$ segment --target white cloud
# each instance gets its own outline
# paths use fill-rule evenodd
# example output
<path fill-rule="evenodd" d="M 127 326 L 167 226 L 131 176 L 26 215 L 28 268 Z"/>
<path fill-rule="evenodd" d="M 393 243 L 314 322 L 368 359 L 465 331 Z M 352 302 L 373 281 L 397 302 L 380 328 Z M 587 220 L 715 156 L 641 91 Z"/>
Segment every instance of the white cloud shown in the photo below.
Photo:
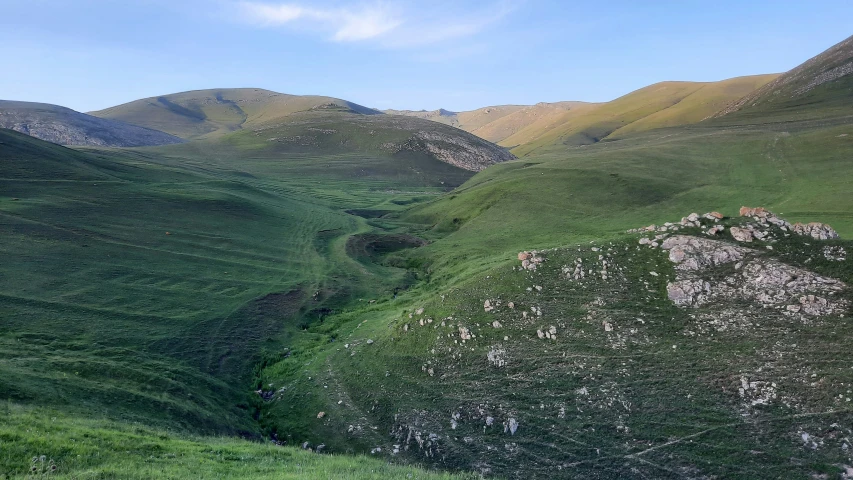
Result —
<path fill-rule="evenodd" d="M 259 26 L 276 26 L 295 25 L 331 31 L 333 40 L 342 42 L 366 40 L 380 36 L 398 27 L 403 22 L 396 12 L 383 4 L 366 5 L 358 9 L 336 8 L 317 8 L 305 7 L 295 4 L 274 4 L 254 2 L 241 2 L 239 7 L 244 19 Z"/>
<path fill-rule="evenodd" d="M 406 4 L 385 2 L 363 3 L 356 7 L 327 7 L 307 6 L 297 3 L 276 3 L 245 1 L 237 4 L 241 18 L 250 24 L 262 27 L 285 27 L 324 33 L 329 40 L 340 42 L 372 41 L 376 44 L 386 48 L 413 48 L 476 35 L 512 12 L 505 0 L 482 11 L 474 12 L 462 12 L 444 7 L 435 8 L 423 7 L 415 9 L 406 9 Z"/>

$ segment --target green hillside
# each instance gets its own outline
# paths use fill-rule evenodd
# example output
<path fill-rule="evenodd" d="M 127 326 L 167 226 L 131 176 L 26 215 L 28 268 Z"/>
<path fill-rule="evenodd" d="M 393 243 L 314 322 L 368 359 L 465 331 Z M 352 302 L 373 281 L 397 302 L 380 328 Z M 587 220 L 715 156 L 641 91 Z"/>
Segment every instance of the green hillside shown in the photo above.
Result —
<path fill-rule="evenodd" d="M 810 119 L 830 117 L 849 117 L 852 113 L 850 99 L 853 94 L 853 37 L 850 37 L 808 61 L 786 73 L 752 93 L 729 105 L 718 114 L 721 123 L 760 121 L 789 121 L 793 119 Z"/>
<path fill-rule="evenodd" d="M 4 261 L 0 267 L 0 389 L 3 401 L 28 409 L 58 411 L 70 418 L 99 418 L 197 435 L 239 435 L 260 440 L 253 372 L 260 363 L 289 354 L 289 339 L 303 328 L 355 301 L 406 288 L 414 279 L 401 267 L 359 263 L 346 255 L 349 236 L 374 229 L 365 219 L 344 210 L 378 208 L 388 211 L 448 189 L 437 177 L 455 186 L 472 174 L 426 156 L 405 159 L 407 167 L 396 175 L 354 176 L 343 170 L 330 177 L 340 182 L 330 187 L 326 173 L 347 164 L 370 168 L 373 156 L 286 154 L 237 162 L 231 157 L 208 158 L 206 153 L 218 147 L 179 145 L 180 154 L 159 149 L 75 151 L 0 129 L 0 208 Z M 69 462 L 69 452 L 59 449 L 55 460 Z M 18 448 L 25 438 L 3 437 Z M 3 462 L 24 461 L 5 456 Z M 169 455 L 174 444 L 161 450 Z"/>
<path fill-rule="evenodd" d="M 118 120 L 128 123 L 162 131 L 187 139 L 205 136 L 214 136 L 235 131 L 250 125 L 278 120 L 291 114 L 314 109 L 339 109 L 364 114 L 377 114 L 374 110 L 343 100 L 320 96 L 301 96 L 282 94 L 261 89 L 214 89 L 194 91 L 148 98 L 90 113 L 97 117 Z"/>
<path fill-rule="evenodd" d="M 683 473 L 724 478 L 806 478 L 819 473 L 837 474 L 853 413 L 846 402 L 851 377 L 846 341 L 850 324 L 837 316 L 800 324 L 741 302 L 724 306 L 749 319 L 748 325 L 728 327 L 702 323 L 723 314 L 713 307 L 694 311 L 676 308 L 667 299 L 667 285 L 677 274 L 663 251 L 638 248 L 638 235 L 625 235 L 627 229 L 676 221 L 691 212 L 721 211 L 735 217 L 741 205 L 765 205 L 792 221 L 826 221 L 848 239 L 853 232 L 853 206 L 846 200 L 853 181 L 847 160 L 853 152 L 851 125 L 844 123 L 831 126 L 787 125 L 786 131 L 763 128 L 720 130 L 712 128 L 666 129 L 582 148 L 565 148 L 489 168 L 452 193 L 404 212 L 395 223 L 432 242 L 408 255 L 426 281 L 406 295 L 332 317 L 297 344 L 299 354 L 265 368 L 262 382 L 273 386 L 260 421 L 266 429 L 335 448 L 388 449 L 408 447 L 408 458 L 446 468 L 460 468 L 512 478 L 548 478 L 555 474 L 588 478 L 676 478 Z M 839 264 L 823 258 L 824 246 L 850 251 L 850 241 L 815 242 L 798 238 L 770 245 L 766 260 L 791 263 L 849 282 L 853 279 L 850 258 Z M 737 390 L 742 380 L 774 383 L 788 398 L 745 413 Z M 519 271 L 518 251 L 540 249 L 547 262 L 535 272 Z M 574 266 L 580 257 L 592 279 L 581 283 L 566 281 L 566 265 Z M 603 254 L 614 267 L 614 277 L 603 281 L 598 273 Z M 805 432 L 828 445 L 813 451 L 801 438 Z M 554 326 L 557 340 L 536 338 Z M 802 387 L 811 378 L 824 378 L 817 387 Z M 518 423 L 518 434 L 507 433 L 512 418 Z M 322 425 L 310 420 L 319 412 L 326 412 Z M 484 310 L 485 300 L 498 305 L 493 313 Z M 316 337 L 337 339 L 332 345 L 316 341 Z M 460 328 L 474 335 L 465 343 Z M 506 359 L 506 366 L 496 365 L 494 358 Z"/>
<path fill-rule="evenodd" d="M 853 308 L 853 124 L 844 112 L 849 75 L 823 75 L 847 64 L 845 42 L 791 72 L 812 71 L 812 80 L 785 73 L 802 107 L 766 100 L 761 88 L 773 75 L 709 83 L 658 83 L 604 104 L 566 103 L 486 109 L 467 119 L 479 135 L 499 135 L 521 158 L 463 130 L 415 116 L 379 114 L 331 97 L 297 97 L 250 89 L 198 91 L 143 100 L 95 113 L 169 131 L 190 141 L 151 148 L 65 148 L 7 130 L 0 132 L 0 478 L 466 478 L 846 478 L 853 469 L 853 359 L 849 346 Z M 744 108 L 717 118 L 703 120 L 745 94 Z M 762 210 L 740 213 L 741 206 L 767 207 L 779 217 Z"/>
<path fill-rule="evenodd" d="M 609 102 L 602 104 L 579 113 L 570 111 L 562 118 L 553 122 L 550 127 L 526 133 L 522 138 L 508 138 L 500 143 L 505 144 L 519 145 L 512 150 L 517 156 L 525 156 L 552 145 L 587 145 L 601 141 L 614 139 L 628 133 L 636 133 L 669 126 L 687 125 L 699 122 L 717 112 L 727 104 L 774 78 L 773 74 L 754 77 L 744 77 L 713 83 L 687 82 L 663 82 L 646 87 Z"/>

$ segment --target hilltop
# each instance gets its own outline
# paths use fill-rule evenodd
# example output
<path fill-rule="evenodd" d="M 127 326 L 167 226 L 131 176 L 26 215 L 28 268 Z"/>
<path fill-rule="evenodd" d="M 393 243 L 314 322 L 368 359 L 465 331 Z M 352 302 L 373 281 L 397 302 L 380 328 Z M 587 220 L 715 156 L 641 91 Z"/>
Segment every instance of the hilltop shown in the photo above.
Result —
<path fill-rule="evenodd" d="M 211 89 L 178 93 L 143 99 L 89 113 L 94 116 L 121 121 L 163 131 L 186 139 L 215 136 L 249 127 L 256 124 L 274 122 L 295 113 L 313 110 L 330 110 L 351 112 L 367 115 L 380 113 L 374 110 L 343 100 L 330 97 L 288 95 L 261 89 L 246 88 L 242 89 Z"/>
<path fill-rule="evenodd" d="M 452 125 L 511 149 L 517 156 L 525 156 L 539 148 L 557 144 L 577 146 L 615 139 L 630 134 L 668 127 L 695 124 L 714 114 L 727 105 L 773 80 L 778 76 L 773 74 L 735 78 L 716 82 L 663 82 L 646 87 L 609 102 L 601 103 L 572 102 L 542 103 L 531 106 L 505 106 L 487 107 L 469 112 L 399 112 Z"/>
<path fill-rule="evenodd" d="M 181 143 L 183 139 L 153 129 L 145 128 L 119 121 L 100 118 L 85 114 L 60 106 L 38 103 L 0 100 L 0 127 L 13 130 L 54 143 L 64 145 L 87 146 L 126 147 L 155 146 Z"/>
<path fill-rule="evenodd" d="M 779 120 L 822 118 L 829 116 L 851 116 L 850 99 L 853 94 L 853 37 L 849 37 L 825 51 L 724 108 L 715 117 L 725 117 L 724 121 L 741 121 L 753 118 L 765 118 L 772 117 Z"/>

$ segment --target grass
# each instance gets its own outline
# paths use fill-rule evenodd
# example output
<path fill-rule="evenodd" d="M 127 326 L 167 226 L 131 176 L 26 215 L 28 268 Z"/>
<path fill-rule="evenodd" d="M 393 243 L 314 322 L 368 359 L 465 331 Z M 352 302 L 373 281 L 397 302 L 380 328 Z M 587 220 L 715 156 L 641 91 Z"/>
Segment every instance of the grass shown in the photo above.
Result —
<path fill-rule="evenodd" d="M 146 149 L 66 149 L 0 130 L 0 401 L 0 476 L 25 477 L 29 468 L 58 467 L 49 475 L 70 478 L 179 478 L 194 477 L 453 478 L 386 464 L 390 461 L 506 478 L 582 477 L 587 478 L 801 478 L 837 474 L 853 460 L 849 315 L 801 322 L 739 301 L 692 310 L 675 308 L 665 294 L 675 272 L 665 252 L 640 246 L 627 229 L 677 220 L 692 211 L 735 213 L 741 205 L 766 206 L 792 221 L 828 221 L 847 239 L 853 232 L 850 164 L 853 130 L 836 108 L 820 119 L 750 117 L 611 135 L 634 121 L 660 126 L 689 120 L 725 95 L 690 83 L 652 86 L 537 144 L 522 158 L 472 174 L 413 150 L 388 149 L 428 124 L 419 119 L 349 114 L 345 104 L 304 112 L 274 118 L 263 92 L 192 92 L 152 106 L 137 103 L 118 110 L 164 122 L 197 139 L 187 144 Z M 853 282 L 853 256 L 835 263 L 822 256 L 823 243 L 792 236 L 754 254 Z M 744 379 L 779 390 L 778 401 L 752 405 L 737 393 Z M 517 252 L 545 248 L 546 261 L 534 273 L 517 268 Z M 732 308 L 741 318 L 728 330 L 712 327 L 722 308 Z M 569 281 L 563 270 L 579 259 L 588 267 L 585 281 Z M 321 456 L 292 448 L 306 443 L 335 455 Z M 610 278 L 598 274 L 603 259 L 612 262 Z M 718 280 L 732 273 L 723 267 L 708 273 Z M 850 240 L 827 242 L 851 252 Z"/>
<path fill-rule="evenodd" d="M 394 465 L 383 460 L 361 456 L 322 455 L 296 448 L 257 443 L 226 437 L 200 437 L 154 429 L 142 424 L 118 423 L 103 419 L 88 419 L 68 416 L 63 411 L 27 408 L 12 404 L 3 404 L 0 412 L 0 479 L 25 478 L 90 479 L 118 478 L 129 479 L 242 478 L 271 479 L 344 479 L 359 480 L 395 478 L 408 479 L 452 479 L 466 477 L 424 471 L 415 467 Z"/>
<path fill-rule="evenodd" d="M 290 339 L 308 325 L 360 298 L 387 295 L 412 283 L 405 270 L 390 266 L 364 265 L 347 255 L 347 238 L 374 229 L 365 218 L 346 213 L 344 206 L 394 210 L 447 189 L 434 179 L 441 175 L 460 183 L 471 174 L 422 156 L 408 160 L 407 168 L 436 169 L 440 173 L 404 181 L 405 169 L 389 176 L 353 175 L 343 165 L 363 168 L 385 158 L 368 155 L 299 154 L 258 157 L 235 163 L 233 154 L 245 146 L 221 150 L 214 146 L 190 150 L 69 150 L 4 130 L 0 135 L 0 227 L 4 239 L 0 269 L 0 393 L 3 399 L 25 407 L 62 412 L 71 418 L 96 416 L 118 424 L 144 424 L 154 428 L 200 435 L 238 435 L 258 439 L 261 433 L 254 418 L 257 408 L 253 371 L 264 361 L 287 353 Z M 204 157 L 215 150 L 229 155 Z"/>
<path fill-rule="evenodd" d="M 813 325 L 771 320 L 767 313 L 753 312 L 755 324 L 735 330 L 697 333 L 697 317 L 706 311 L 677 309 L 666 298 L 666 282 L 675 275 L 665 252 L 638 247 L 636 236 L 564 247 L 546 252 L 546 263 L 533 273 L 515 269 L 516 261 L 506 261 L 451 287 L 442 282 L 420 287 L 404 296 L 337 316 L 309 330 L 295 347 L 292 356 L 263 370 L 263 382 L 274 395 L 265 403 L 260 420 L 265 428 L 293 441 L 323 442 L 339 452 L 398 447 L 410 457 L 444 468 L 462 468 L 514 478 L 544 478 L 559 474 L 589 478 L 667 478 L 698 474 L 732 478 L 808 478 L 811 474 L 838 473 L 839 464 L 848 461 L 841 444 L 849 437 L 853 411 L 845 401 L 853 376 L 845 353 L 850 323 L 835 317 Z M 839 264 L 827 261 L 807 240 L 792 239 L 777 245 L 772 256 L 850 281 L 853 277 L 850 261 Z M 741 376 L 776 383 L 788 400 L 744 412 L 737 389 Z M 593 271 L 601 254 L 607 256 L 616 274 L 607 281 L 592 275 L 584 282 L 567 281 L 561 270 L 580 257 Z M 814 451 L 802 448 L 801 432 L 814 432 L 826 445 Z M 536 332 L 554 326 L 557 340 L 539 339 Z M 501 367 L 488 359 L 495 351 L 507 364 Z M 499 305 L 494 313 L 483 311 L 484 300 Z M 460 341 L 460 326 L 474 335 L 466 341 Z M 515 435 L 507 432 L 513 418 L 519 427 Z M 834 242 L 849 250 L 851 242 Z"/>
<path fill-rule="evenodd" d="M 374 114 L 372 110 L 343 100 L 321 96 L 301 96 L 281 94 L 262 89 L 246 88 L 242 89 L 216 89 L 185 92 L 140 100 L 90 113 L 95 116 L 117 120 L 162 131 L 187 139 L 205 137 L 216 138 L 252 125 L 280 120 L 292 114 L 312 109 L 331 107 L 353 111 L 364 114 Z"/>

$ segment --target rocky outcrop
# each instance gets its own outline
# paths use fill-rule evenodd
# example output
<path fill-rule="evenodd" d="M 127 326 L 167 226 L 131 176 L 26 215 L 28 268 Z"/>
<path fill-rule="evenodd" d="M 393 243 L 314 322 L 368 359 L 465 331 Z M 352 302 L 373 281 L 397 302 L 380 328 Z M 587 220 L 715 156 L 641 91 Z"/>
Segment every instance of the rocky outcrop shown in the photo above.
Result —
<path fill-rule="evenodd" d="M 541 252 L 535 251 L 523 251 L 518 254 L 518 260 L 521 261 L 521 267 L 526 270 L 535 271 L 539 265 L 545 261 L 544 257 Z"/>
<path fill-rule="evenodd" d="M 437 130 L 433 131 L 422 130 L 415 133 L 410 139 L 401 146 L 401 150 L 422 151 L 427 152 L 441 161 L 466 170 L 478 172 L 493 164 L 515 159 L 514 155 L 504 148 L 480 139 L 474 136 L 460 131 L 458 135 L 451 135 Z"/>
<path fill-rule="evenodd" d="M 104 119 L 81 113 L 66 108 L 53 105 L 26 102 L 0 101 L 0 127 L 14 130 L 53 143 L 70 146 L 136 147 L 147 146 L 155 146 L 182 143 L 182 139 L 163 132 L 133 125 L 114 120 Z"/>
<path fill-rule="evenodd" d="M 669 259 L 676 264 L 676 280 L 667 284 L 667 293 L 670 300 L 678 306 L 687 307 L 699 307 L 717 301 L 724 303 L 736 299 L 753 302 L 764 308 L 784 309 L 785 314 L 825 315 L 843 313 L 848 307 L 847 301 L 834 297 L 847 286 L 840 281 L 819 275 L 813 272 L 759 256 L 755 250 L 717 240 L 706 239 L 686 236 L 676 236 L 668 239 L 661 245 L 662 249 L 669 250 Z M 720 279 L 709 272 L 712 268 L 733 263 L 735 272 Z"/>

